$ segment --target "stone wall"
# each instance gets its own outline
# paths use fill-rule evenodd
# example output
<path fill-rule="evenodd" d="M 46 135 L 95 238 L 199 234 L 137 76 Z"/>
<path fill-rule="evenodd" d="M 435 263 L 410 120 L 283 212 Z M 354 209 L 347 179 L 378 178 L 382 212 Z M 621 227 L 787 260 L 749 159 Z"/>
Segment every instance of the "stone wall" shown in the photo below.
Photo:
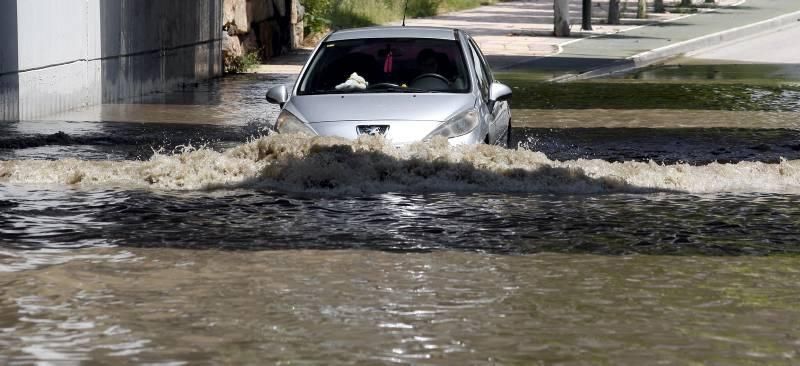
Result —
<path fill-rule="evenodd" d="M 223 9 L 223 54 L 226 60 L 230 60 L 235 57 L 242 56 L 250 52 L 258 51 L 263 61 L 295 48 L 301 47 L 303 40 L 303 8 L 298 0 L 224 0 Z"/>

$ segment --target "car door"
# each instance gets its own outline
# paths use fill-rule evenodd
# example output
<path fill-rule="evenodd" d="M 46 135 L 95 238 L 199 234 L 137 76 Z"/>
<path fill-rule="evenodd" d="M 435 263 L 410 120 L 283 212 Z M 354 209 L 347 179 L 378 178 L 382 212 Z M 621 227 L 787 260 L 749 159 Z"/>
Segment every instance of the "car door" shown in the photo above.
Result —
<path fill-rule="evenodd" d="M 488 112 L 487 117 L 490 122 L 490 142 L 497 143 L 497 139 L 501 137 L 506 131 L 510 118 L 508 104 L 506 101 L 494 103 L 489 103 L 489 93 L 491 86 L 494 81 L 492 73 L 480 49 L 475 41 L 470 36 L 469 43 L 473 57 L 478 80 L 484 100 Z"/>
<path fill-rule="evenodd" d="M 474 71 L 474 77 L 477 83 L 479 95 L 482 101 L 479 108 L 480 116 L 484 129 L 484 133 L 488 133 L 490 143 L 496 139 L 494 132 L 494 119 L 491 112 L 488 107 L 489 93 L 489 82 L 486 76 L 479 54 L 474 45 L 474 43 L 469 37 L 468 42 L 469 54 L 471 59 Z"/>

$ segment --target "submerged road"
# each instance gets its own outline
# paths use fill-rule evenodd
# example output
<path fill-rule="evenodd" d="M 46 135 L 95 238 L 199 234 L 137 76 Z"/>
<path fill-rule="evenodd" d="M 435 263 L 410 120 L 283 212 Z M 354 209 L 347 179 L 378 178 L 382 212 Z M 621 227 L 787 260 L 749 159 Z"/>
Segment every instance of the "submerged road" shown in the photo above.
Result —
<path fill-rule="evenodd" d="M 514 92 L 515 150 L 486 146 L 447 149 L 438 142 L 398 148 L 374 139 L 352 142 L 263 135 L 265 125 L 278 111 L 262 99 L 267 87 L 292 80 L 292 75 L 277 72 L 270 75 L 237 75 L 176 92 L 64 115 L 58 120 L 0 123 L 0 364 L 264 364 L 268 363 L 461 365 L 555 363 L 568 365 L 597 364 L 798 364 L 800 311 L 796 304 L 800 288 L 800 157 L 800 86 L 785 84 L 749 84 L 711 78 L 613 80 L 558 84 L 508 78 Z M 684 78 L 694 68 L 673 66 L 670 71 Z"/>

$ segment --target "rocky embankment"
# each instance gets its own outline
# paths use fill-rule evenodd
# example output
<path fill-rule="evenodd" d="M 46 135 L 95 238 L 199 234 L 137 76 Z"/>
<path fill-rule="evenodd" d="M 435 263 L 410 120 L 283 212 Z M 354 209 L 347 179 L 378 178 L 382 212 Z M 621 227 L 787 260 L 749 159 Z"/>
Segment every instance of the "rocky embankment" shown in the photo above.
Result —
<path fill-rule="evenodd" d="M 227 66 L 235 57 L 240 57 L 252 52 L 258 52 L 263 61 L 284 52 L 299 47 L 303 41 L 303 21 L 304 9 L 298 0 L 224 0 L 223 11 L 223 26 L 224 31 L 223 54 Z"/>

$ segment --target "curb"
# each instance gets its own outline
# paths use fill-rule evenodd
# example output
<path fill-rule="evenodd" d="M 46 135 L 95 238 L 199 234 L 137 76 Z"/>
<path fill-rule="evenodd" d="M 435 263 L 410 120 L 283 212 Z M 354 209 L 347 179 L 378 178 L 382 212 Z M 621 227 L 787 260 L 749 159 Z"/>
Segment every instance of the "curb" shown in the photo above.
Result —
<path fill-rule="evenodd" d="M 800 10 L 791 13 L 754 23 L 687 40 L 671 45 L 640 53 L 620 60 L 618 64 L 595 69 L 579 74 L 566 75 L 549 80 L 553 82 L 564 82 L 595 78 L 614 74 L 627 72 L 654 64 L 680 55 L 732 41 L 753 36 L 766 31 L 783 27 L 791 24 L 800 22 Z"/>

